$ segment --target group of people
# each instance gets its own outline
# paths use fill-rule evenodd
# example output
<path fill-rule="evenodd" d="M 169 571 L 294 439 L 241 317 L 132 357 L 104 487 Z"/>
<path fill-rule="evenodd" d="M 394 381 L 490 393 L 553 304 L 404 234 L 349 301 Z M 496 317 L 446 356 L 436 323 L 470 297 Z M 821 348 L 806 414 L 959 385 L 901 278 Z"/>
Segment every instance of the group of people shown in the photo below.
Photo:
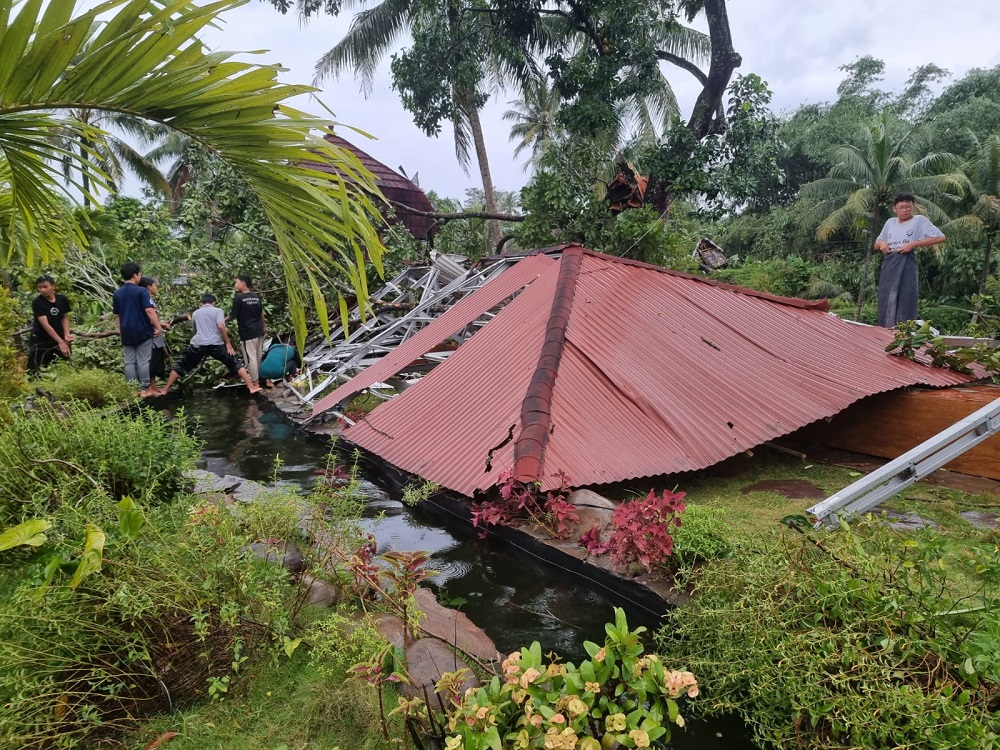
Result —
<path fill-rule="evenodd" d="M 262 386 L 290 375 L 301 365 L 297 352 L 289 345 L 277 341 L 264 352 L 264 339 L 267 331 L 261 296 L 252 289 L 252 278 L 247 275 L 238 275 L 234 284 L 235 295 L 229 317 L 216 306 L 216 297 L 209 293 L 203 294 L 200 307 L 191 313 L 175 316 L 172 322 L 192 321 L 193 334 L 187 347 L 177 363 L 166 373 L 166 344 L 163 331 L 171 328 L 172 323 L 160 320 L 155 300 L 158 291 L 156 279 L 142 276 L 139 264 L 127 263 L 121 267 L 122 284 L 113 294 L 113 309 L 122 344 L 126 380 L 138 383 L 142 398 L 168 394 L 178 379 L 193 371 L 206 357 L 222 362 L 230 373 L 238 376 L 252 393 L 260 392 Z M 44 275 L 35 282 L 39 294 L 32 304 L 33 324 L 29 347 L 29 371 L 36 371 L 49 364 L 58 356 L 69 358 L 72 336 L 69 323 L 70 303 L 64 295 L 56 293 L 53 278 Z M 231 319 L 236 321 L 243 359 L 237 357 L 226 326 Z M 157 379 L 166 375 L 167 380 L 162 390 L 157 383 Z"/>
<path fill-rule="evenodd" d="M 139 382 L 141 397 L 167 394 L 179 378 L 190 372 L 207 357 L 220 361 L 231 373 L 239 376 L 252 394 L 261 391 L 261 383 L 281 379 L 302 365 L 293 347 L 279 342 L 264 350 L 263 344 L 267 329 L 260 295 L 253 290 L 249 275 L 238 275 L 234 284 L 235 294 L 229 317 L 216 307 L 216 296 L 204 293 L 199 310 L 178 317 L 192 322 L 195 331 L 182 357 L 172 368 L 161 391 L 155 379 L 164 375 L 166 346 L 163 331 L 172 325 L 159 319 L 154 298 L 158 290 L 156 280 L 142 276 L 139 264 L 127 263 L 121 267 L 122 284 L 114 294 L 113 306 L 123 347 L 126 379 Z M 878 294 L 878 326 L 889 328 L 917 318 L 918 290 L 917 260 L 912 250 L 945 242 L 945 236 L 927 217 L 915 213 L 915 197 L 903 192 L 893 199 L 894 218 L 887 220 L 873 247 L 883 253 Z M 37 371 L 60 356 L 68 359 L 73 338 L 69 322 L 70 304 L 66 296 L 56 293 L 52 277 L 40 276 L 35 283 L 39 294 L 32 304 L 33 323 L 28 353 L 29 371 Z M 237 358 L 225 324 L 231 320 L 236 320 L 243 360 Z"/>

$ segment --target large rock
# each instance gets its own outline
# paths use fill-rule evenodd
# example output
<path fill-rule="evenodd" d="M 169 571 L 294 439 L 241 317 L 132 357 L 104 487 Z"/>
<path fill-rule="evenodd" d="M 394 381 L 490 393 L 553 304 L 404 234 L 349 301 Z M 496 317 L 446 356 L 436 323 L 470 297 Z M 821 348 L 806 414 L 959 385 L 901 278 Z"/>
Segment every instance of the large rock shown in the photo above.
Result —
<path fill-rule="evenodd" d="M 461 658 L 446 644 L 434 638 L 423 638 L 411 644 L 405 651 L 407 671 L 412 680 L 412 684 L 401 686 L 401 692 L 409 698 L 431 696 L 435 693 L 435 685 L 443 674 L 463 669 L 467 670 L 460 689 L 461 695 L 469 688 L 476 688 L 481 684 L 465 661 Z"/>
<path fill-rule="evenodd" d="M 259 559 L 281 565 L 291 573 L 300 573 L 305 567 L 305 560 L 301 552 L 293 546 L 283 541 L 266 540 L 249 544 L 243 549 Z"/>
<path fill-rule="evenodd" d="M 307 605 L 333 606 L 339 601 L 341 592 L 337 587 L 322 579 L 317 578 L 309 574 L 303 574 L 300 580 L 300 586 L 306 590 L 304 603 Z"/>
<path fill-rule="evenodd" d="M 234 489 L 232 493 L 234 498 L 245 503 L 252 503 L 264 495 L 273 491 L 273 489 L 255 481 L 243 479 Z"/>
<path fill-rule="evenodd" d="M 567 502 L 574 506 L 579 517 L 579 521 L 568 525 L 570 532 L 570 538 L 577 539 L 592 528 L 597 528 L 600 541 L 604 543 L 608 542 L 614 529 L 613 519 L 614 511 L 618 504 L 590 490 L 582 489 L 572 492 L 567 498 Z"/>
<path fill-rule="evenodd" d="M 406 628 L 401 618 L 393 615 L 383 613 L 373 617 L 374 626 L 384 640 L 400 650 L 404 650 L 407 639 Z"/>
<path fill-rule="evenodd" d="M 977 510 L 969 510 L 958 513 L 962 518 L 975 527 L 982 529 L 1000 529 L 1000 517 L 995 513 Z"/>
<path fill-rule="evenodd" d="M 497 661 L 500 656 L 493 642 L 482 629 L 472 623 L 464 613 L 445 607 L 438 603 L 433 592 L 427 588 L 418 588 L 414 597 L 417 606 L 424 614 L 419 623 L 420 631 L 443 641 L 481 661 L 488 662 Z"/>
<path fill-rule="evenodd" d="M 200 469 L 184 472 L 184 477 L 190 487 L 192 494 L 231 493 L 244 481 L 242 478 L 230 475 L 222 476 Z"/>

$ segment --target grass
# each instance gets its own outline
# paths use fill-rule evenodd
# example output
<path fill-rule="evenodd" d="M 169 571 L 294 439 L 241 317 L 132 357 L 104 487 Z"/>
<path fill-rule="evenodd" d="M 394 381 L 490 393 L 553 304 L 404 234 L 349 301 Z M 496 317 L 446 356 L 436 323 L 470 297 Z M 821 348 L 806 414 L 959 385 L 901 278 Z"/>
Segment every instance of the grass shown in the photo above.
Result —
<path fill-rule="evenodd" d="M 791 499 L 780 493 L 767 491 L 742 492 L 746 488 L 759 482 L 778 480 L 804 480 L 812 483 L 828 496 L 856 481 L 864 474 L 858 471 L 762 450 L 752 457 L 742 456 L 729 460 L 718 469 L 678 477 L 676 489 L 687 493 L 685 503 L 721 509 L 726 522 L 738 536 L 752 538 L 779 525 L 782 518 L 790 514 L 800 514 L 819 500 L 813 499 Z M 1000 512 L 1000 494 L 970 494 L 936 485 L 916 483 L 899 496 L 882 504 L 882 508 L 903 512 L 914 512 L 938 524 L 942 531 L 961 535 L 990 533 L 975 528 L 959 515 L 961 511 L 973 509 Z M 631 488 L 626 494 L 647 493 L 649 486 Z"/>
<path fill-rule="evenodd" d="M 335 750 L 381 750 L 386 745 L 379 729 L 377 696 L 373 688 L 355 679 L 332 678 L 311 661 L 307 648 L 303 646 L 295 651 L 291 659 L 268 663 L 245 680 L 241 690 L 221 701 L 201 704 L 145 724 L 140 731 L 123 742 L 122 747 L 140 749 L 168 732 L 178 732 L 166 745 L 171 750 Z M 386 696 L 390 706 L 395 704 L 395 698 Z M 398 727 L 394 727 L 393 736 L 400 736 Z"/>

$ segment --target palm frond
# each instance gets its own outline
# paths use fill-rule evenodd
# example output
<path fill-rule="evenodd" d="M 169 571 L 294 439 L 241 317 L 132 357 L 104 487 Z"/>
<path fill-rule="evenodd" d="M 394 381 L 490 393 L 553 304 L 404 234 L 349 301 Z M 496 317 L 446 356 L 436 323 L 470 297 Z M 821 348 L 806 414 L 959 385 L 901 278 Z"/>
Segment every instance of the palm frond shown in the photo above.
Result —
<path fill-rule="evenodd" d="M 331 77 L 335 78 L 345 71 L 352 71 L 358 79 L 366 96 L 373 90 L 375 72 L 387 53 L 409 28 L 416 10 L 414 0 L 382 0 L 378 4 L 360 11 L 354 18 L 347 34 L 332 48 L 321 56 L 315 67 L 315 79 L 317 83 Z"/>
<path fill-rule="evenodd" d="M 43 13 L 38 2 L 22 3 L 17 17 L 4 28 L 0 46 L 0 151 L 9 166 L 8 188 L 12 207 L 6 226 L 4 254 L 10 259 L 16 250 L 30 257 L 35 250 L 58 257 L 68 238 L 83 240 L 79 223 L 66 218 L 54 187 L 59 182 L 39 151 L 44 132 L 65 122 L 44 113 L 32 123 L 25 119 L 25 112 L 79 107 L 138 116 L 183 133 L 234 168 L 257 195 L 276 235 L 299 337 L 305 337 L 305 305 L 320 306 L 322 300 L 304 294 L 337 273 L 349 279 L 360 299 L 366 299 L 365 253 L 381 273 L 382 245 L 368 215 L 378 216 L 369 194 L 377 194 L 373 179 L 353 155 L 324 141 L 321 130 L 333 123 L 288 107 L 287 99 L 314 90 L 310 87 L 278 83 L 278 67 L 233 61 L 233 52 L 207 52 L 196 35 L 224 11 L 242 4 L 242 0 L 221 0 L 200 8 L 184 0 L 110 0 L 79 14 L 73 1 L 49 3 Z M 31 237 L 22 251 L 14 242 L 13 230 L 21 226 Z M 106 185 L 107 179 L 96 166 L 79 162 L 89 176 Z M 94 31 L 90 31 L 97 17 L 107 19 Z M 317 161 L 333 167 L 327 171 L 317 168 Z"/>

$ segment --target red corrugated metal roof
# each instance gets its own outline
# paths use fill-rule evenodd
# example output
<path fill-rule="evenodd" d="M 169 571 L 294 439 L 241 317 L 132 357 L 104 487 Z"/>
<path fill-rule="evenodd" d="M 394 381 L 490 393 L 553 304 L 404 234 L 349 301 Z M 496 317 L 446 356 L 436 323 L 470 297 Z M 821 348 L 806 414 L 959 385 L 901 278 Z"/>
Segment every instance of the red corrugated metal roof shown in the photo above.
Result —
<path fill-rule="evenodd" d="M 538 479 L 545 490 L 559 485 L 558 471 L 567 474 L 575 487 L 703 468 L 841 410 L 865 396 L 910 385 L 947 386 L 969 381 L 971 376 L 912 362 L 884 352 L 893 334 L 883 329 L 852 325 L 824 312 L 817 303 L 777 298 L 573 247 L 565 249 L 560 261 L 531 265 L 529 274 L 519 270 L 541 255 L 525 259 L 476 294 L 516 273 L 514 287 L 531 284 L 482 329 L 423 379 L 344 432 L 344 438 L 377 454 L 398 467 L 466 495 L 492 487 L 501 472 L 515 470 L 523 479 Z M 422 331 L 424 339 L 388 364 L 379 363 L 332 394 L 340 399 L 392 374 L 453 333 L 455 319 L 438 328 L 443 318 Z M 501 292 L 497 291 L 466 307 L 463 319 Z"/>

